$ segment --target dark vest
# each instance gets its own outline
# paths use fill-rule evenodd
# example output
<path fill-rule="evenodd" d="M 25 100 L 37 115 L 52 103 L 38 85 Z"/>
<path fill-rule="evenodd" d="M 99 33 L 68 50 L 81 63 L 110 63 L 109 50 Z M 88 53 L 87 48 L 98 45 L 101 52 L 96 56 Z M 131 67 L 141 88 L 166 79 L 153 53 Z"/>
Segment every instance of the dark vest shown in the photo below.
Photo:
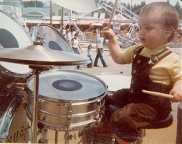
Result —
<path fill-rule="evenodd" d="M 135 53 L 135 56 L 132 65 L 132 77 L 130 89 L 131 97 L 130 101 L 134 103 L 146 103 L 152 106 L 155 110 L 164 114 L 164 117 L 169 114 L 172 109 L 171 108 L 171 103 L 170 99 L 159 97 L 149 95 L 142 92 L 143 89 L 146 90 L 152 91 L 165 93 L 168 94 L 172 87 L 171 85 L 169 86 L 153 82 L 151 80 L 149 77 L 149 71 L 152 67 L 153 65 L 148 63 L 150 59 L 151 58 L 149 58 L 139 55 L 143 48 L 141 49 Z"/>

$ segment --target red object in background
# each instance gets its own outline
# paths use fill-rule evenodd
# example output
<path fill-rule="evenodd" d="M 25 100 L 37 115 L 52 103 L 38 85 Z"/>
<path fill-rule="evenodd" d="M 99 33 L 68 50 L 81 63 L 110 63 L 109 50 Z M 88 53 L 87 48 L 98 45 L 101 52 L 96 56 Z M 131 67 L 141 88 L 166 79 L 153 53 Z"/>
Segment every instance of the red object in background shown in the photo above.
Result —
<path fill-rule="evenodd" d="M 109 22 L 110 21 L 104 21 L 102 25 L 103 27 L 107 27 Z"/>

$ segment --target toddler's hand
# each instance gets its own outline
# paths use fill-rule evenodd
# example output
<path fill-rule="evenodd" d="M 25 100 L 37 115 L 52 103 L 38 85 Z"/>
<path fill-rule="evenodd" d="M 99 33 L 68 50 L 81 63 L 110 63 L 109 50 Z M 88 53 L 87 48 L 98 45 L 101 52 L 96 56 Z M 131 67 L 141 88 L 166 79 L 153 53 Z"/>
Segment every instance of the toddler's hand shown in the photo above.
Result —
<path fill-rule="evenodd" d="M 175 82 L 172 89 L 171 90 L 169 94 L 173 95 L 174 97 L 174 98 L 170 100 L 173 102 L 182 102 L 182 80 L 179 80 Z"/>
<path fill-rule="evenodd" d="M 106 27 L 102 29 L 105 30 L 103 32 L 103 36 L 107 39 L 109 40 L 115 38 L 115 34 L 113 30 L 109 28 Z"/>

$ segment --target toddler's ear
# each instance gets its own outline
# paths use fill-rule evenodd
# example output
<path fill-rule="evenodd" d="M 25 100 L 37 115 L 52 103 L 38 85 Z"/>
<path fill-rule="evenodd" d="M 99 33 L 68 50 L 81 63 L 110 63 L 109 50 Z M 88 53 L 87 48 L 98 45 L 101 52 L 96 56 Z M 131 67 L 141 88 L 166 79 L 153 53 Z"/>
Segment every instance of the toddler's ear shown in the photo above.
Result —
<path fill-rule="evenodd" d="M 168 26 L 165 30 L 166 30 L 166 32 L 170 34 L 174 33 L 174 28 L 172 26 Z"/>
<path fill-rule="evenodd" d="M 170 27 L 165 28 L 165 32 L 166 30 L 165 35 L 167 39 L 168 37 L 168 41 L 171 41 L 173 39 L 175 32 L 173 27 L 172 26 L 168 26 Z"/>

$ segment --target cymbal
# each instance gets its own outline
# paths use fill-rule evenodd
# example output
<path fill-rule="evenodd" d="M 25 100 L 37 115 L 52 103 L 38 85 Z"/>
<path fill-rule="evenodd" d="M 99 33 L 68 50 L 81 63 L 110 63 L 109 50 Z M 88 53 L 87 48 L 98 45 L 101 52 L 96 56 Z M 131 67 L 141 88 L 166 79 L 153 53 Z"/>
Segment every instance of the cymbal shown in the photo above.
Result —
<path fill-rule="evenodd" d="M 39 66 L 59 65 L 75 65 L 91 63 L 88 57 L 82 56 L 77 54 L 64 51 L 58 51 L 46 48 L 41 45 L 32 45 L 22 48 L 10 48 L 0 49 L 0 61 L 15 63 L 28 65 Z"/>

